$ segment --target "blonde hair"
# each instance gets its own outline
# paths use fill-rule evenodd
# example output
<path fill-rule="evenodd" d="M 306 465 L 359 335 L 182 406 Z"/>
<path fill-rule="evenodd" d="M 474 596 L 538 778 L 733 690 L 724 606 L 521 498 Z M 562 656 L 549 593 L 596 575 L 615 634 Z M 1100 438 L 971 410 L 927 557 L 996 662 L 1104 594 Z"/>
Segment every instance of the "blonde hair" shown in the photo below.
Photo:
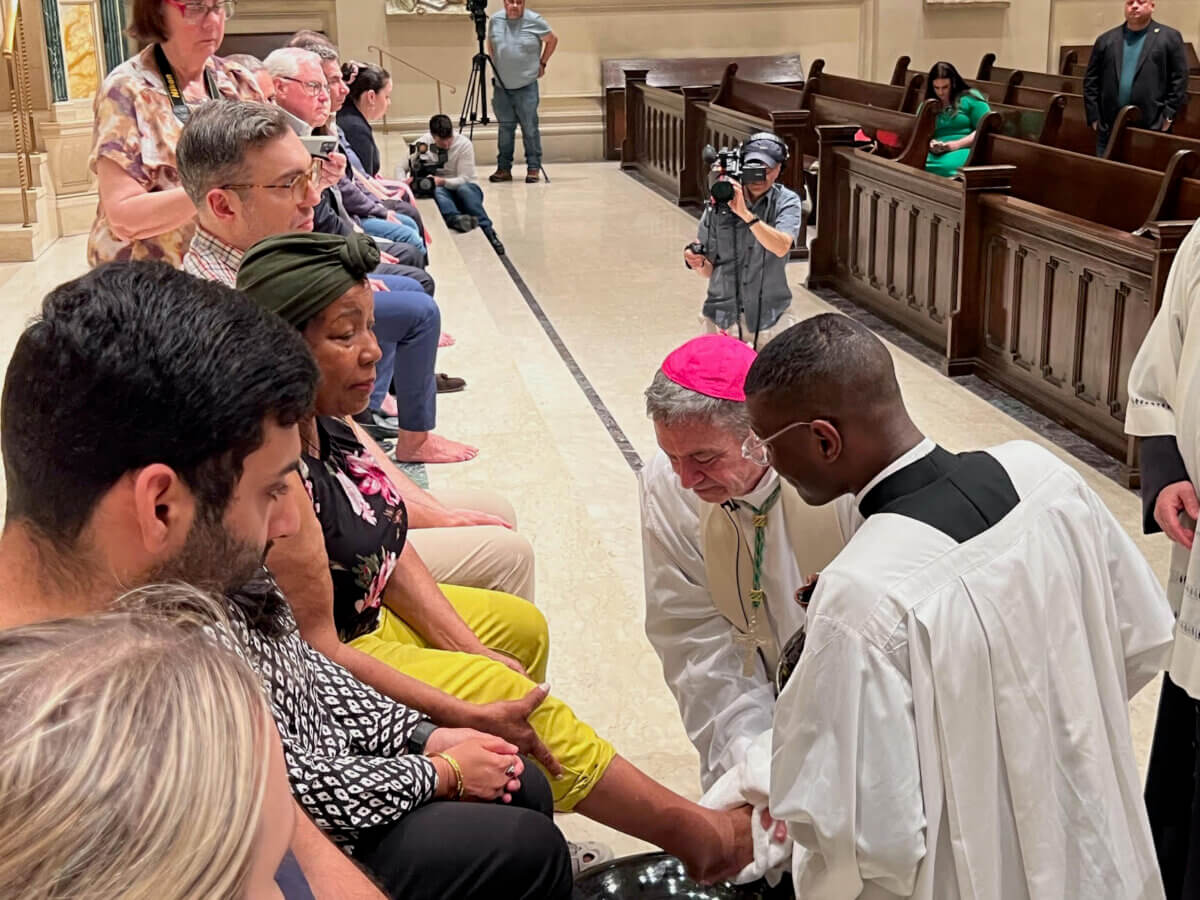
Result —
<path fill-rule="evenodd" d="M 266 729 L 274 727 L 256 676 L 212 634 L 223 626 L 221 608 L 189 587 L 169 586 L 142 589 L 119 611 L 25 626 L 0 633 L 0 897 L 45 900 L 204 900 L 242 896 L 250 872 L 266 785 Z"/>

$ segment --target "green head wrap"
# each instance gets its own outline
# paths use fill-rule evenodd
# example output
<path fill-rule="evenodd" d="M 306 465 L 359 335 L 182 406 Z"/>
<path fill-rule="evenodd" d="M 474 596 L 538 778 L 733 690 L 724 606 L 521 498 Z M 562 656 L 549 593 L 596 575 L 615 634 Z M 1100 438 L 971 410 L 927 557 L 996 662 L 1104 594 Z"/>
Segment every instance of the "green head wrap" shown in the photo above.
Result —
<path fill-rule="evenodd" d="M 357 233 L 347 236 L 300 232 L 274 236 L 256 243 L 244 255 L 237 278 L 237 287 L 262 308 L 275 312 L 295 327 L 301 327 L 353 287 L 362 283 L 380 262 L 380 250 L 369 236 Z"/>

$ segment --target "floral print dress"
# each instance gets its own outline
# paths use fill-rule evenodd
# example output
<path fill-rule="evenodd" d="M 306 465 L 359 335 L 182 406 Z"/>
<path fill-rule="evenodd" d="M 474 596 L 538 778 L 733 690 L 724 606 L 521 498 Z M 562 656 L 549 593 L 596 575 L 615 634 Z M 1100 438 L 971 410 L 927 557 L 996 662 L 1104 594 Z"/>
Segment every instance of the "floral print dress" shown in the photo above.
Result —
<path fill-rule="evenodd" d="M 406 542 L 408 526 L 407 511 L 398 489 L 358 440 L 350 425 L 335 417 L 318 417 L 319 457 L 303 454 L 300 473 L 323 531 L 333 582 L 335 624 L 343 643 L 372 632 L 378 625 L 382 596 Z"/>
<path fill-rule="evenodd" d="M 112 70 L 98 90 L 94 105 L 94 139 L 89 168 L 96 173 L 100 158 L 110 159 L 150 193 L 182 187 L 176 164 L 176 148 L 182 128 L 154 59 L 153 44 Z M 88 263 L 92 266 L 115 260 L 158 259 L 180 267 L 194 230 L 194 222 L 163 234 L 140 239 L 124 240 L 113 233 L 101 203 L 88 240 Z M 262 102 L 266 101 L 250 71 L 212 56 L 205 66 L 214 73 L 218 90 L 224 98 Z"/>

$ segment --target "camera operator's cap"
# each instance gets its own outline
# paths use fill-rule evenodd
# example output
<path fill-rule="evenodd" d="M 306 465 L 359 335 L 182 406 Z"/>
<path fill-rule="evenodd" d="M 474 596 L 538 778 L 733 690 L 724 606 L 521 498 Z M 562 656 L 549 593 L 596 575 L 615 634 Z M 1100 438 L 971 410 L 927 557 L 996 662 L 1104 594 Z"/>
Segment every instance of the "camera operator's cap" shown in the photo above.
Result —
<path fill-rule="evenodd" d="M 708 334 L 690 340 L 669 354 L 662 364 L 661 370 L 668 379 L 680 386 L 705 396 L 738 402 L 745 402 L 744 382 L 757 354 L 747 344 L 733 337 L 722 334 Z"/>
<path fill-rule="evenodd" d="M 747 143 L 743 146 L 743 161 L 748 162 L 761 162 L 769 168 L 784 163 L 783 145 L 769 140 L 755 140 Z"/>

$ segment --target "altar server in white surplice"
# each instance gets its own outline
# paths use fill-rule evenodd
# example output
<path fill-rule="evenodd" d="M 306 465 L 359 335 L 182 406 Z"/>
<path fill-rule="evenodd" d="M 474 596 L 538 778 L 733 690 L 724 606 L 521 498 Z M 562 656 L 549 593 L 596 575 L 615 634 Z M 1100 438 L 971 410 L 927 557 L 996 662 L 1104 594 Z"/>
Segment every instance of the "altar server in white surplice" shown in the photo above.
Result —
<path fill-rule="evenodd" d="M 775 708 L 770 813 L 790 827 L 796 895 L 811 900 L 897 898 L 998 900 L 1157 899 L 1163 896 L 1132 746 L 1126 702 L 1164 666 L 1173 620 L 1163 590 L 1145 560 L 1108 510 L 1074 470 L 1031 442 L 1014 442 L 980 452 L 952 454 L 923 436 L 908 417 L 887 349 L 868 329 L 841 315 L 822 315 L 800 323 L 770 342 L 750 369 L 745 386 L 753 430 L 768 447 L 771 465 L 812 505 L 851 492 L 865 521 L 821 575 L 809 605 L 805 646 Z"/>
<path fill-rule="evenodd" d="M 1172 543 L 1167 595 L 1178 617 L 1175 639 L 1161 693 L 1145 793 L 1151 826 L 1168 897 L 1200 898 L 1200 795 L 1194 775 L 1200 768 L 1196 739 L 1200 736 L 1200 554 L 1194 544 L 1196 520 L 1200 512 L 1195 484 L 1200 476 L 1200 224 L 1196 224 L 1180 246 L 1166 284 L 1162 304 L 1130 371 L 1126 432 L 1139 437 L 1144 533 L 1164 532 Z"/>

